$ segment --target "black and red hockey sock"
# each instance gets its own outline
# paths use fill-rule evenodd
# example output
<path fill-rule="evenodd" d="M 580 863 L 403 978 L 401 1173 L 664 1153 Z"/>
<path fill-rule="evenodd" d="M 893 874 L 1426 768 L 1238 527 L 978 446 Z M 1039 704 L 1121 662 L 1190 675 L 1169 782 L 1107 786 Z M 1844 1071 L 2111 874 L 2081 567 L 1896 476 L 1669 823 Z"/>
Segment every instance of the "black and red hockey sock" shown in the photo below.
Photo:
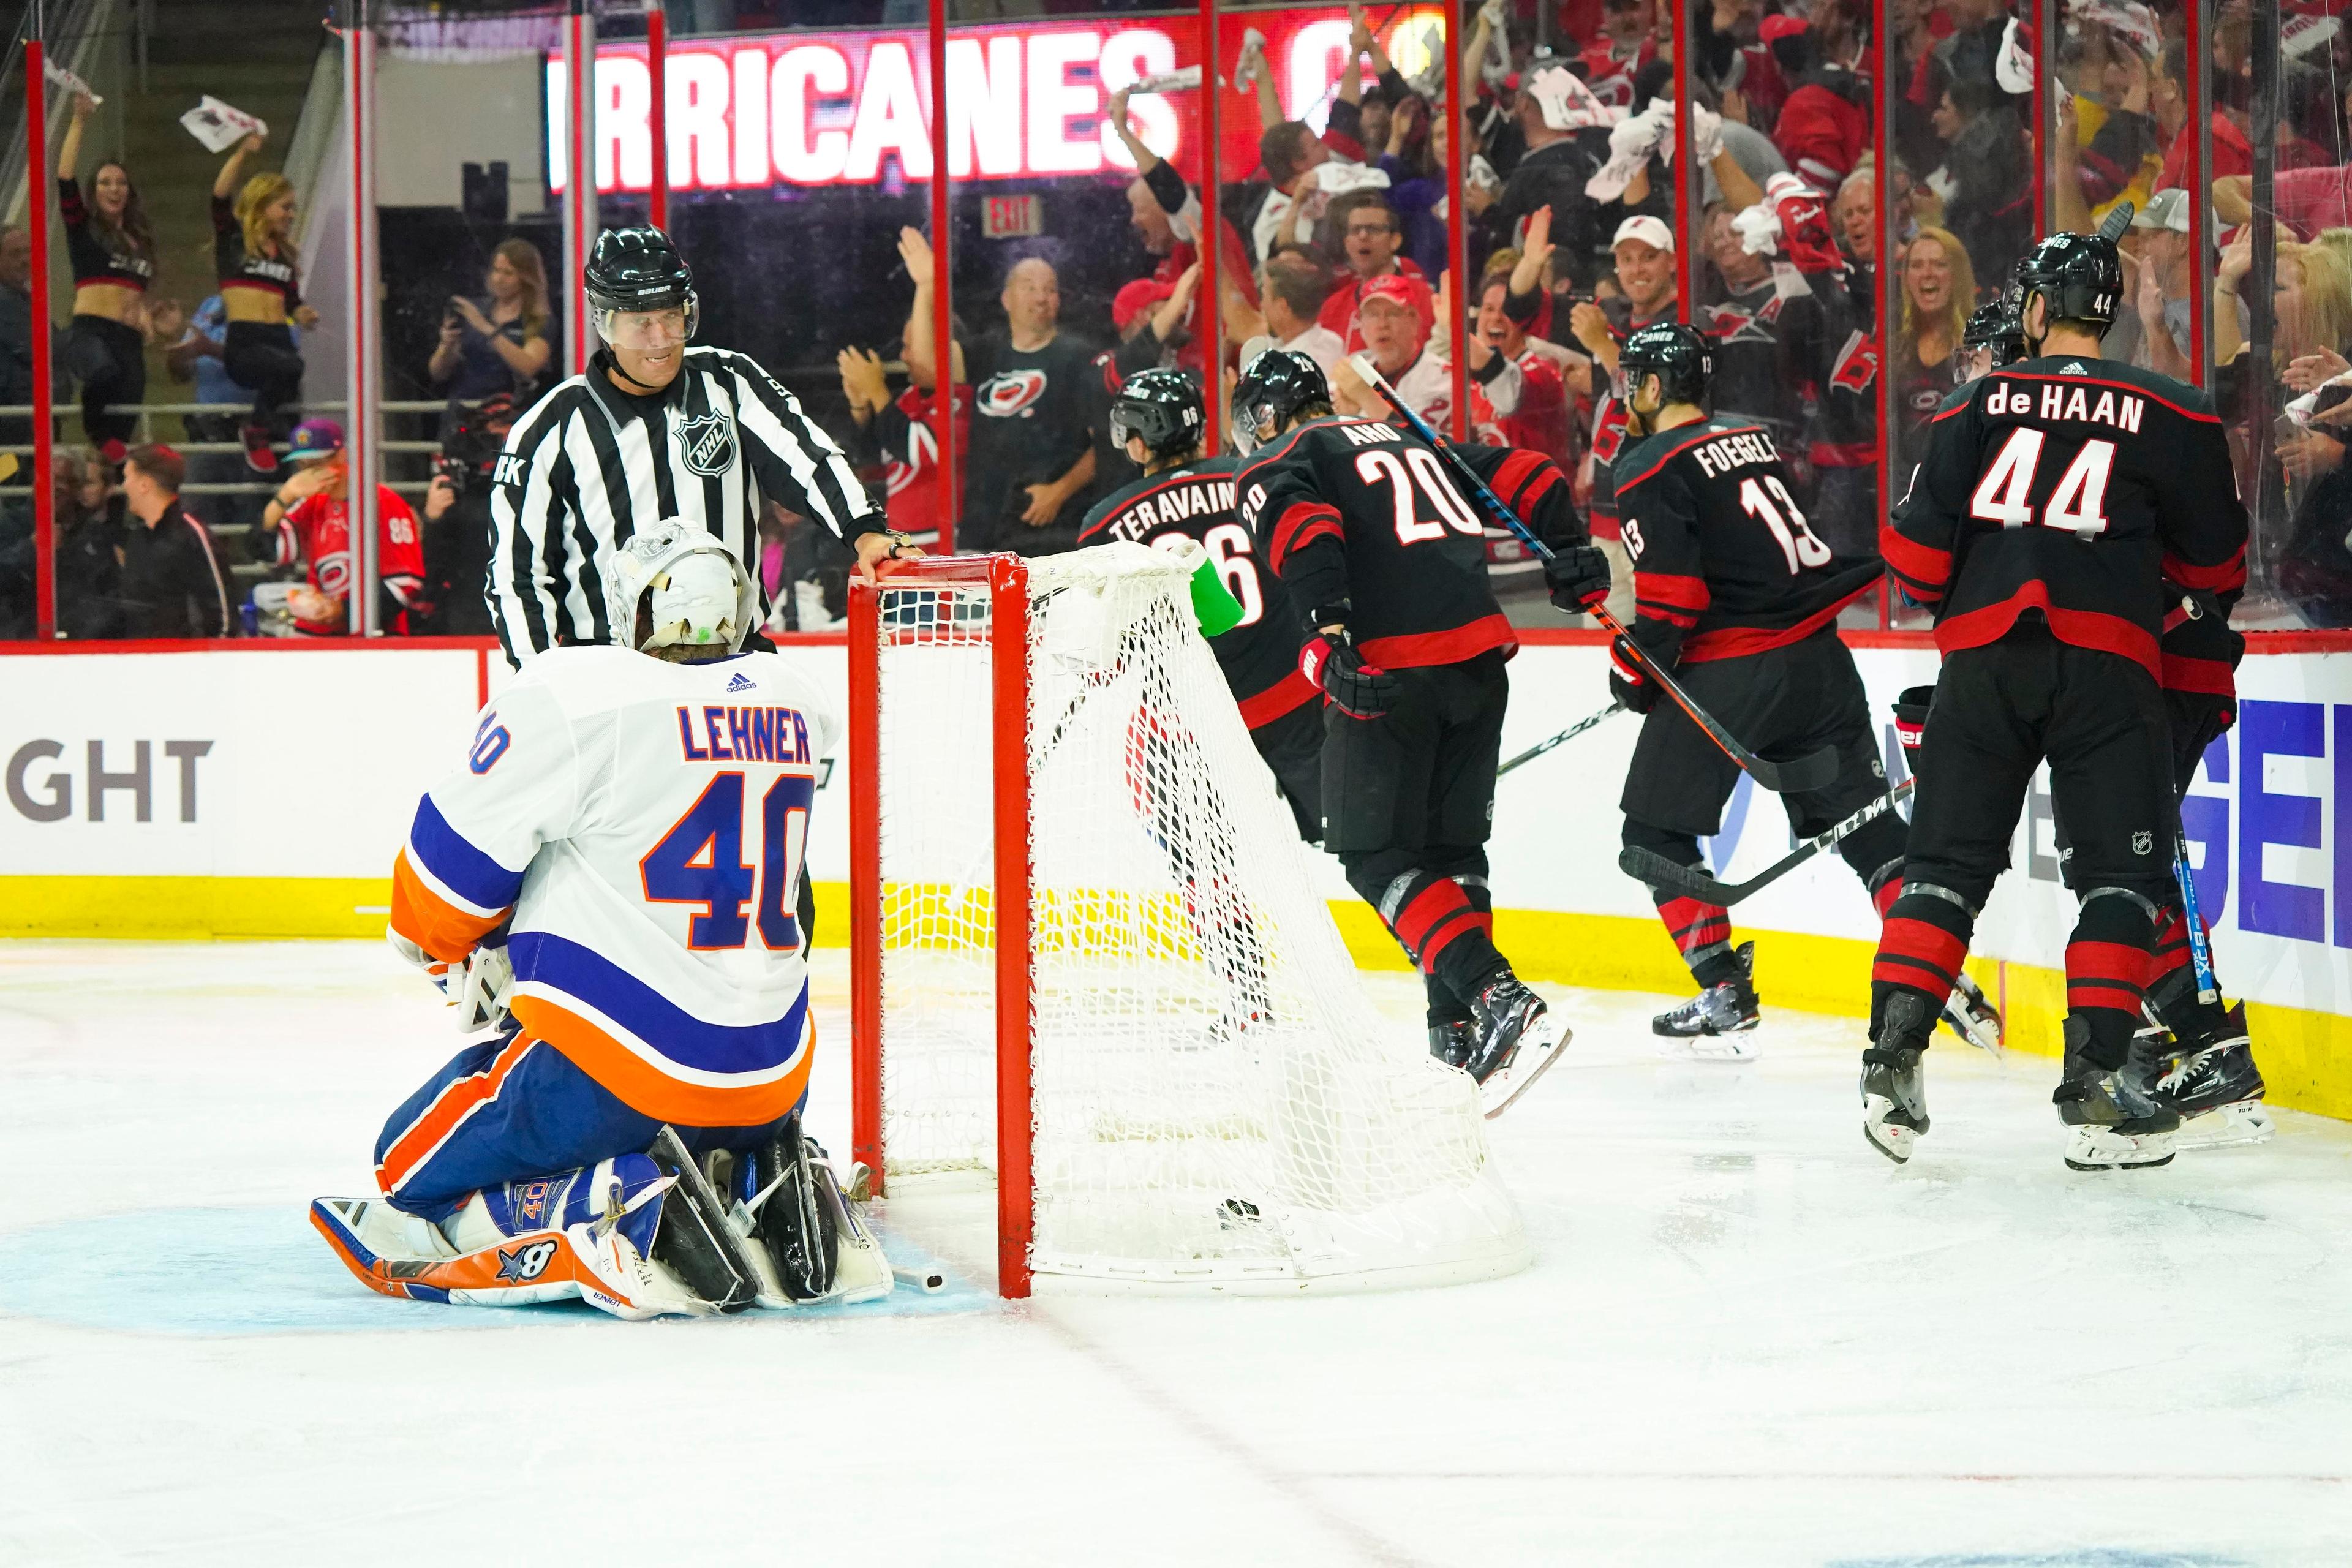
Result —
<path fill-rule="evenodd" d="M 2099 1067 L 2111 1070 L 2124 1067 L 2139 1022 L 2153 961 L 2154 929 L 2150 905 L 2137 895 L 2120 889 L 2098 889 L 2085 898 L 2064 954 L 2069 1016 L 2084 1020 L 2089 1026 L 2089 1038 L 2083 1054 Z"/>
<path fill-rule="evenodd" d="M 1407 870 L 1373 888 L 1364 885 L 1378 872 L 1372 864 L 1349 867 L 1351 883 L 1372 902 L 1397 940 L 1429 982 L 1429 1020 L 1441 1023 L 1468 1016 L 1468 1006 L 1486 985 L 1508 972 L 1508 964 L 1493 944 L 1491 904 L 1486 904 L 1482 878 L 1473 889 L 1453 877 L 1423 868 Z M 1454 1007 L 1443 1007 L 1440 987 L 1453 994 Z"/>
<path fill-rule="evenodd" d="M 1654 894 L 1661 920 L 1690 969 L 1695 979 L 1703 988 L 1727 983 L 1741 973 L 1730 940 L 1731 930 L 1727 909 L 1690 897 Z"/>
<path fill-rule="evenodd" d="M 1901 891 L 1909 830 L 1899 816 L 1890 810 L 1846 837 L 1838 846 L 1839 854 L 1863 881 L 1882 921 L 1886 919 Z"/>
<path fill-rule="evenodd" d="M 1873 968 L 1871 1035 L 1876 1039 L 1888 1000 L 1898 989 L 1916 992 L 1927 999 L 1930 1017 L 1939 1015 L 1958 981 L 1973 931 L 1973 911 L 1943 889 L 1913 885 L 1904 888 L 1886 909 L 1880 941 Z"/>

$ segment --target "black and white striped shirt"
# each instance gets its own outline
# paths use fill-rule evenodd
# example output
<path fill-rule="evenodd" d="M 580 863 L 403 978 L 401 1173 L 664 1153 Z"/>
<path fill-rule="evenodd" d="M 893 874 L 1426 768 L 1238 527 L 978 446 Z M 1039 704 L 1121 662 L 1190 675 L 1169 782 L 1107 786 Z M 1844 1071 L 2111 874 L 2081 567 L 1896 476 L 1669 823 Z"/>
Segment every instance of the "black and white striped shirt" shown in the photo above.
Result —
<path fill-rule="evenodd" d="M 485 597 L 508 658 L 516 664 L 560 644 L 613 641 L 602 574 L 604 552 L 667 517 L 698 522 L 730 546 L 757 577 L 761 503 L 770 500 L 821 523 L 846 542 L 887 526 L 835 442 L 804 415 L 795 398 L 753 360 L 732 351 L 689 347 L 677 378 L 659 395 L 625 396 L 605 374 L 610 350 L 599 350 L 587 371 L 556 385 L 514 425 L 495 471 L 491 489 L 492 546 Z"/>

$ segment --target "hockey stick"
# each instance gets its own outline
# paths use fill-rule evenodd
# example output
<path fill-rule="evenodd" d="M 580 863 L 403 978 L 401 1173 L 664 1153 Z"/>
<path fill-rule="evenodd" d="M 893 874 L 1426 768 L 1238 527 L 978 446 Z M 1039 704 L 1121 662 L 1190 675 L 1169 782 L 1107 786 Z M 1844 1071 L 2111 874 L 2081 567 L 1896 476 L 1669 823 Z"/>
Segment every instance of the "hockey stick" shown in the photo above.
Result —
<path fill-rule="evenodd" d="M 2181 892 L 2190 956 L 2200 1004 L 2215 1004 L 2221 999 L 2218 981 L 2210 959 L 2210 945 L 2199 907 L 2184 830 L 2177 826 L 2173 870 Z"/>
<path fill-rule="evenodd" d="M 1702 708 L 1633 638 L 1627 627 L 1601 605 L 1588 611 L 1624 645 L 1643 668 L 1725 754 L 1765 788 L 1779 794 L 1823 789 L 1836 778 L 1837 759 L 1834 748 L 1827 747 L 1785 764 L 1774 764 L 1749 752 Z M 1554 560 L 1553 552 L 1480 479 L 1452 444 L 1407 405 L 1368 357 L 1360 354 L 1351 363 L 1416 434 L 1444 456 L 1482 509 L 1545 563 Z"/>
<path fill-rule="evenodd" d="M 1624 710 L 1622 705 L 1612 702 L 1610 706 L 1576 722 L 1568 728 L 1502 763 L 1497 770 L 1497 778 L 1528 763 L 1538 758 Z"/>
<path fill-rule="evenodd" d="M 1910 795 L 1916 780 L 1909 779 L 1868 804 L 1746 882 L 1727 885 L 1694 867 L 1675 864 L 1651 849 L 1631 846 L 1621 851 L 1620 869 L 1644 884 L 1726 908 L 1746 899 L 1887 812 Z"/>

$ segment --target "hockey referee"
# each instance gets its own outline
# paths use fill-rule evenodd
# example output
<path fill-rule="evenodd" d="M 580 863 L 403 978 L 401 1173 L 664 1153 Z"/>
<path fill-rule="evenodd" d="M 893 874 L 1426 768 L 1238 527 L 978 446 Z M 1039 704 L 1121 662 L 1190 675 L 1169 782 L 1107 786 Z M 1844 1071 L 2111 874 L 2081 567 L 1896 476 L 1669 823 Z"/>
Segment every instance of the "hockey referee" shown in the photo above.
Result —
<path fill-rule="evenodd" d="M 674 516 L 703 526 L 748 563 L 759 561 L 758 524 L 765 500 L 818 521 L 854 549 L 861 575 L 891 555 L 920 553 L 887 528 L 837 447 L 772 375 L 748 356 L 714 347 L 690 347 L 699 312 L 689 268 L 663 231 L 641 226 L 600 234 L 583 279 L 600 346 L 584 373 L 558 384 L 514 425 L 492 478 L 492 548 L 485 596 L 508 659 L 516 665 L 557 645 L 613 642 L 603 583 L 604 556 L 639 531 Z"/>

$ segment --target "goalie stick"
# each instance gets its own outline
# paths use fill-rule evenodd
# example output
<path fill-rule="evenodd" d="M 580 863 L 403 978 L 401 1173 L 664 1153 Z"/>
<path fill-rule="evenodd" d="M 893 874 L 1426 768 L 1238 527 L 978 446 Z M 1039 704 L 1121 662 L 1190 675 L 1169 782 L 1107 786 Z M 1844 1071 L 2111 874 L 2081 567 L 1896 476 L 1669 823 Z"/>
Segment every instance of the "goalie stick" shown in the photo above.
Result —
<path fill-rule="evenodd" d="M 1610 706 L 1578 721 L 1566 729 L 1502 763 L 1496 773 L 1498 778 L 1525 763 L 1538 758 L 1624 710 L 1622 705 L 1612 702 Z"/>
<path fill-rule="evenodd" d="M 1910 795 L 1916 780 L 1907 779 L 1888 793 L 1870 802 L 1822 834 L 1802 843 L 1797 849 L 1746 882 L 1727 885 L 1696 867 L 1679 865 L 1647 848 L 1629 846 L 1621 852 L 1620 868 L 1643 884 L 1726 908 L 1759 891 L 1893 808 Z"/>
<path fill-rule="evenodd" d="M 1836 777 L 1837 759 L 1834 748 L 1829 746 L 1787 763 L 1772 763 L 1748 751 L 1687 694 L 1680 685 L 1633 640 L 1628 628 L 1603 606 L 1594 605 L 1588 611 L 1626 646 L 1643 668 L 1724 753 L 1765 788 L 1782 795 L 1822 789 Z M 1494 521 L 1513 534 L 1543 562 L 1553 561 L 1553 552 L 1474 471 L 1453 445 L 1408 405 L 1367 355 L 1359 354 L 1350 363 L 1418 435 L 1445 458 L 1471 496 Z"/>

